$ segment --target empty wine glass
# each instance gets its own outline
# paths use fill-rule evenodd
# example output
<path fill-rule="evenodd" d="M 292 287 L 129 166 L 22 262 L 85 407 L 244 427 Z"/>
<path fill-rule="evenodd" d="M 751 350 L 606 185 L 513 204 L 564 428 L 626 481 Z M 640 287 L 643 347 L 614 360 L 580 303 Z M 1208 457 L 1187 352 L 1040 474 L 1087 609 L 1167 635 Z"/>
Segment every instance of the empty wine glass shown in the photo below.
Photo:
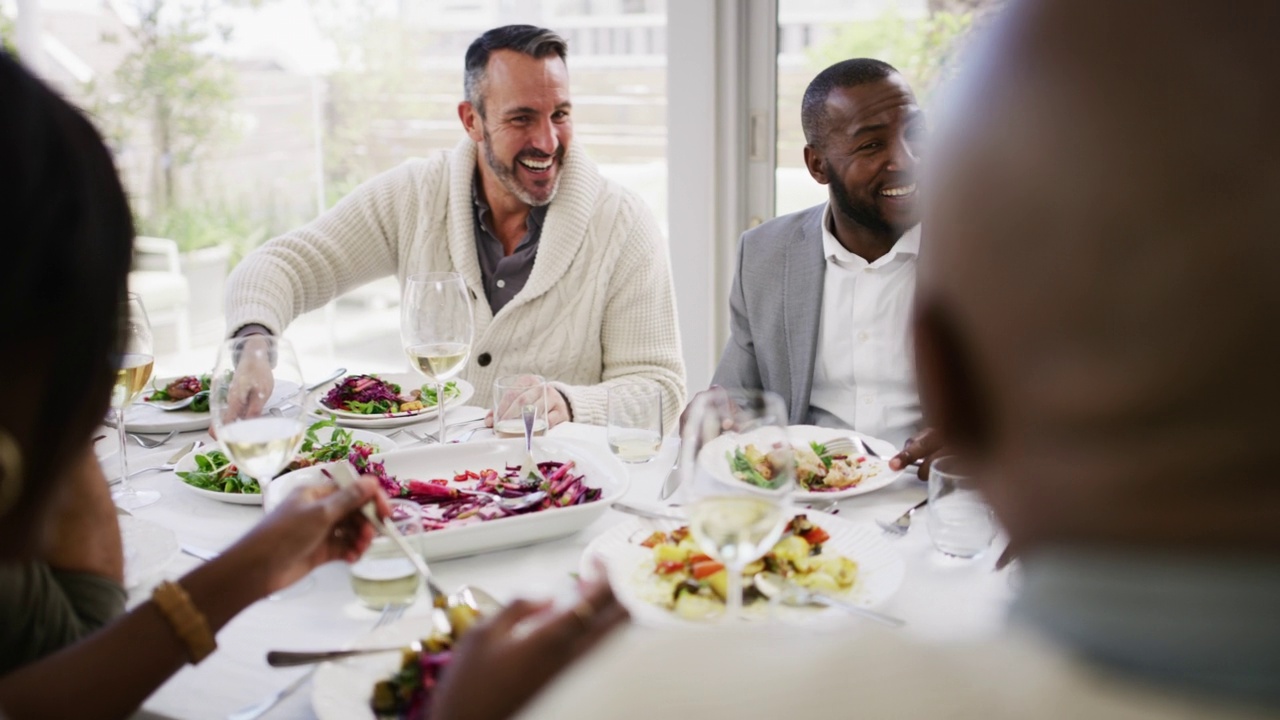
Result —
<path fill-rule="evenodd" d="M 445 383 L 461 372 L 470 356 L 474 330 L 473 310 L 470 295 L 461 274 L 450 272 L 411 275 L 405 280 L 401 309 L 401 337 L 403 346 L 413 366 L 435 385 L 440 429 L 438 436 L 439 442 L 444 443 L 446 438 L 445 406 Z"/>
<path fill-rule="evenodd" d="M 111 398 L 111 406 L 114 411 L 119 447 L 120 485 L 112 494 L 114 502 L 124 510 L 133 510 L 152 504 L 160 498 L 160 492 L 152 490 L 136 490 L 130 482 L 127 459 L 125 410 L 147 386 L 152 374 L 154 363 L 153 337 L 148 317 L 140 297 L 130 292 L 120 308 L 120 314 L 122 335 L 117 363 L 118 370 Z"/>
<path fill-rule="evenodd" d="M 723 564 L 727 572 L 726 618 L 741 617 L 743 602 L 743 570 L 768 552 L 781 536 L 790 518 L 791 493 L 794 488 L 794 455 L 788 433 L 785 405 L 779 396 L 768 391 L 715 389 L 698 395 L 690 405 L 682 436 L 680 469 L 683 475 L 677 498 L 687 507 L 690 531 L 702 550 Z"/>

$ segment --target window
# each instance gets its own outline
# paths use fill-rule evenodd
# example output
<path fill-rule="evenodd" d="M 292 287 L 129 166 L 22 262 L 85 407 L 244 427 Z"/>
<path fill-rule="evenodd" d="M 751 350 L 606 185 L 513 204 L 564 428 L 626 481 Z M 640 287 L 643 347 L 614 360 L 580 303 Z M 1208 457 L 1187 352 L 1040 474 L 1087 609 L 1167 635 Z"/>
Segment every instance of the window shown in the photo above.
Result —
<path fill-rule="evenodd" d="M 926 109 L 933 88 L 946 69 L 958 42 L 976 19 L 1001 4 L 1002 0 L 867 0 L 845 3 L 827 3 L 816 0 L 778 0 L 778 22 L 781 41 L 778 56 L 776 214 L 783 215 L 826 201 L 827 189 L 813 181 L 803 164 L 804 139 L 800 121 L 800 103 L 806 86 L 818 72 L 841 59 L 872 56 L 890 63 L 903 72 Z"/>
<path fill-rule="evenodd" d="M 266 3 L 221 3 L 210 17 L 186 11 L 184 0 L 65 0 L 39 8 L 48 77 L 67 95 L 90 110 L 111 145 L 133 202 L 141 233 L 177 242 L 189 274 L 201 253 L 213 256 L 214 276 L 190 276 L 189 344 L 179 349 L 176 334 L 157 327 L 161 372 L 195 372 L 211 366 L 213 349 L 224 333 L 221 295 L 226 269 L 264 240 L 304 224 L 364 181 L 410 157 L 454 147 L 462 136 L 455 108 L 462 95 L 463 55 L 471 41 L 489 27 L 522 22 L 547 26 L 570 39 L 570 74 L 575 107 L 576 142 L 587 148 L 604 173 L 641 193 L 666 228 L 666 82 L 664 49 L 646 38 L 662 37 L 666 22 L 663 2 L 460 0 L 276 0 Z M 335 366 L 391 369 L 402 364 L 398 335 L 398 289 L 391 279 L 358 290 L 328 308 L 299 319 L 288 331 L 304 357 L 315 358 L 317 375 Z M 13 24 L 17 3 L 0 0 L 0 33 Z"/>

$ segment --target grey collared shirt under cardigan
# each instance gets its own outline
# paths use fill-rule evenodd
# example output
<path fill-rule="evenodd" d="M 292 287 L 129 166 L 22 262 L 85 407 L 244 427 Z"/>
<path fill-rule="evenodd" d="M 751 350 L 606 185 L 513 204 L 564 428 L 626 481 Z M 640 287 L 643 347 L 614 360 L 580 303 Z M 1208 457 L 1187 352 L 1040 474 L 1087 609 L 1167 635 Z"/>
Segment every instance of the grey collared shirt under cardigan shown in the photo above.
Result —
<path fill-rule="evenodd" d="M 495 316 L 525 285 L 532 271 L 536 256 L 543 224 L 549 205 L 531 208 L 526 223 L 526 233 L 511 255 L 505 255 L 504 246 L 493 231 L 490 206 L 480 193 L 477 179 L 473 181 L 472 192 L 475 211 L 475 231 L 476 247 L 483 285 L 491 311 Z"/>

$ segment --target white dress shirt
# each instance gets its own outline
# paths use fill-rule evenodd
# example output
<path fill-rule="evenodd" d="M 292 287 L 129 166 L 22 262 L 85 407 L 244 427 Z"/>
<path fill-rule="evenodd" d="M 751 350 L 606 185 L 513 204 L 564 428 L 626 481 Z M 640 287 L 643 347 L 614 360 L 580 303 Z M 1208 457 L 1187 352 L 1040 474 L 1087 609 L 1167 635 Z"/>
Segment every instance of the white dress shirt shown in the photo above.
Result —
<path fill-rule="evenodd" d="M 811 411 L 823 411 L 858 432 L 889 441 L 899 448 L 920 429 L 922 415 L 915 380 L 910 328 L 920 237 L 919 224 L 903 235 L 888 253 L 871 263 L 842 247 L 832 232 L 831 205 L 823 213 L 823 243 L 826 260 L 820 323 L 810 403 Z"/>

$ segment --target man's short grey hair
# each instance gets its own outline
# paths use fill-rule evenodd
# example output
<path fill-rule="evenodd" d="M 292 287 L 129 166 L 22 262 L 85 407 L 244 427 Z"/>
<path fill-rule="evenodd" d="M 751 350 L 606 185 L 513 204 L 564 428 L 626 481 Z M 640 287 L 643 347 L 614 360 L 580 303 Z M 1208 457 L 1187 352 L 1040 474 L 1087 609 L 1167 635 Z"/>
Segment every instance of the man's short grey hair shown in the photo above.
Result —
<path fill-rule="evenodd" d="M 509 25 L 487 31 L 475 40 L 467 50 L 465 58 L 464 90 L 466 100 L 472 104 L 483 119 L 485 113 L 482 87 L 491 53 L 498 50 L 512 50 L 537 59 L 545 58 L 554 54 L 562 60 L 567 60 L 567 40 L 551 30 L 530 25 Z"/>

